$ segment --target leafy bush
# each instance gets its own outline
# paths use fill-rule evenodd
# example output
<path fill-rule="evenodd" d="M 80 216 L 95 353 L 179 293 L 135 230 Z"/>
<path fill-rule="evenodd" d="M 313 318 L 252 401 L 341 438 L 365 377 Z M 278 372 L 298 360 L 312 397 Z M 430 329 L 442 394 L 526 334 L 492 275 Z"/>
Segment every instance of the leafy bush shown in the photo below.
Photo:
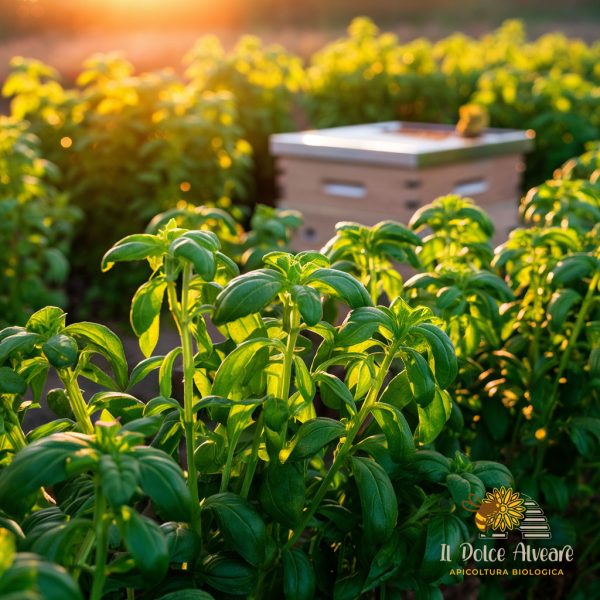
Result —
<path fill-rule="evenodd" d="M 458 120 L 460 107 L 467 103 L 486 107 L 493 127 L 536 130 L 536 150 L 528 156 L 524 182 L 524 190 L 551 177 L 553 170 L 570 157 L 582 151 L 585 143 L 600 138 L 599 103 L 599 45 L 588 46 L 579 40 L 571 40 L 559 34 L 546 35 L 531 43 L 526 41 L 522 23 L 509 20 L 496 31 L 477 40 L 457 33 L 434 44 L 422 39 L 402 44 L 391 34 L 381 34 L 372 22 L 364 17 L 353 21 L 348 30 L 348 37 L 331 43 L 313 56 L 306 75 L 307 108 L 314 125 L 324 127 L 399 119 L 403 120 L 454 123 Z"/>
<path fill-rule="evenodd" d="M 592 462 L 598 458 L 600 436 L 598 348 L 600 273 L 598 226 L 600 188 L 586 180 L 549 181 L 529 192 L 521 203 L 521 213 L 528 228 L 519 228 L 490 256 L 491 247 L 483 241 L 476 247 L 477 263 L 472 260 L 474 248 L 466 242 L 463 248 L 447 245 L 449 225 L 436 232 L 437 216 L 426 206 L 419 221 L 434 230 L 432 237 L 451 250 L 433 269 L 406 282 L 410 298 L 427 305 L 446 321 L 446 330 L 456 347 L 460 372 L 450 391 L 463 410 L 464 428 L 452 434 L 450 427 L 438 447 L 453 450 L 461 441 L 469 447 L 471 458 L 497 460 L 510 466 L 519 488 L 539 500 L 551 515 L 554 539 L 584 547 L 593 543 L 590 533 L 595 516 L 587 511 L 592 503 L 591 489 L 597 484 Z M 573 589 L 587 589 L 586 565 L 580 565 L 580 576 L 573 579 Z M 459 223 L 471 232 L 480 220 L 474 212 Z M 590 155 L 568 162 L 564 172 L 573 173 L 573 165 L 590 163 Z"/>
<path fill-rule="evenodd" d="M 121 262 L 143 261 L 151 273 L 132 298 L 131 323 L 146 358 L 129 372 L 120 339 L 105 326 L 87 322 L 67 324 L 62 310 L 50 307 L 35 313 L 24 326 L 0 330 L 0 392 L 3 426 L 1 431 L 0 512 L 0 591 L 17 594 L 32 591 L 31 579 L 17 577 L 26 563 L 31 576 L 54 582 L 64 599 L 141 592 L 148 598 L 247 596 L 270 598 L 357 597 L 378 593 L 439 595 L 439 586 L 459 584 L 463 576 L 448 573 L 462 563 L 454 553 L 449 564 L 440 560 L 440 543 L 456 547 L 470 538 L 463 502 L 494 488 L 513 485 L 509 464 L 519 489 L 540 501 L 551 521 L 554 543 L 590 548 L 579 560 L 580 573 L 565 573 L 573 590 L 592 590 L 597 518 L 592 507 L 600 442 L 598 413 L 600 332 L 598 226 L 583 219 L 567 222 L 558 210 L 537 224 L 534 216 L 547 205 L 546 194 L 531 193 L 523 214 L 535 225 L 518 229 L 494 253 L 489 244 L 494 229 L 487 216 L 470 201 L 449 195 L 419 210 L 409 226 L 430 232 L 423 240 L 403 225 L 386 221 L 371 228 L 351 223 L 341 224 L 326 253 L 277 251 L 264 255 L 262 267 L 240 275 L 211 228 L 230 236 L 227 214 L 213 209 L 180 210 L 156 217 L 147 233 L 125 237 L 103 256 L 104 271 Z M 46 401 L 58 418 L 25 434 L 22 417 L 41 399 L 45 377 L 52 368 L 64 386 L 47 393 Z M 177 328 L 181 344 L 165 355 L 155 355 L 164 303 Z M 547 593 L 537 577 L 508 582 L 513 593 Z M 144 404 L 132 391 L 153 372 L 159 381 L 152 399 Z M 347 304 L 349 311 L 340 325 L 327 320 L 324 301 Z M 397 262 L 424 269 L 405 283 L 391 272 Z M 597 205 L 598 193 L 571 189 L 575 205 Z M 174 366 L 183 365 L 183 396 L 178 398 L 174 386 Z M 87 378 L 103 390 L 87 398 L 79 383 Z M 560 186 L 548 185 L 547 192 L 563 198 Z M 214 326 L 224 341 L 214 342 Z M 22 402 L 28 392 L 35 403 Z"/>
<path fill-rule="evenodd" d="M 73 272 L 69 293 L 72 308 L 82 315 L 91 311 L 106 316 L 120 312 L 122 288 L 132 291 L 144 278 L 138 268 L 97 281 L 96 267 L 105 244 L 142 229 L 156 213 L 190 205 L 215 205 L 247 223 L 250 213 L 234 207 L 234 203 L 270 203 L 276 196 L 275 169 L 267 148 L 270 133 L 292 129 L 299 99 L 303 100 L 313 123 L 317 127 L 396 119 L 455 123 L 463 106 L 461 129 L 468 135 L 477 131 L 489 113 L 492 126 L 535 129 L 537 149 L 527 157 L 524 186 L 541 185 L 563 161 L 582 151 L 585 143 L 600 138 L 599 48 L 554 33 L 528 43 L 521 23 L 511 20 L 491 34 L 475 40 L 458 33 L 434 44 L 422 39 L 403 44 L 393 35 L 380 32 L 370 20 L 362 18 L 351 23 L 347 38 L 333 42 L 314 55 L 305 71 L 300 60 L 280 47 L 263 45 L 257 37 L 246 36 L 228 53 L 213 36 L 201 39 L 186 57 L 186 75 L 182 78 L 169 70 L 135 75 L 131 64 L 117 54 L 97 55 L 88 60 L 74 87 L 63 87 L 55 70 L 39 61 L 16 58 L 2 92 L 10 98 L 13 118 L 27 120 L 41 144 L 41 156 L 58 166 L 62 177 L 49 182 L 70 196 L 72 205 L 81 209 L 87 220 L 76 231 L 78 245 L 85 243 L 91 251 L 71 256 Z"/>
<path fill-rule="evenodd" d="M 293 113 L 296 97 L 302 86 L 304 75 L 301 60 L 277 45 L 264 46 L 258 37 L 246 35 L 242 37 L 230 52 L 225 52 L 218 39 L 213 36 L 206 36 L 200 39 L 184 59 L 187 65 L 186 76 L 194 89 L 200 94 L 206 90 L 231 92 L 234 96 L 243 135 L 253 148 L 254 162 L 253 200 L 262 202 L 275 200 L 275 170 L 269 151 L 269 136 L 273 133 L 292 130 L 294 126 Z"/>
<path fill-rule="evenodd" d="M 0 117 L 0 270 L 2 274 L 0 286 L 0 320 L 3 324 L 24 322 L 32 312 L 48 304 L 65 304 L 66 300 L 63 288 L 69 271 L 67 257 L 73 232 L 72 227 L 80 214 L 76 209 L 68 207 L 66 195 L 59 192 L 53 182 L 58 181 L 59 175 L 56 166 L 43 158 L 39 140 L 28 129 L 27 125 L 5 117 Z"/>
<path fill-rule="evenodd" d="M 56 79 L 56 73 L 38 62 L 16 59 L 13 63 L 15 70 L 5 82 L 4 94 L 12 97 L 12 111 L 15 118 L 27 118 L 43 143 L 43 154 L 60 167 L 63 177 L 59 185 L 70 194 L 71 202 L 82 210 L 86 225 L 78 230 L 78 244 L 85 244 L 88 250 L 85 254 L 74 254 L 71 258 L 75 274 L 80 280 L 80 289 L 73 290 L 72 302 L 95 301 L 97 309 L 106 313 L 119 307 L 118 291 L 123 285 L 130 286 L 141 280 L 141 274 L 135 271 L 103 282 L 97 281 L 96 268 L 107 240 L 114 241 L 126 234 L 138 231 L 158 212 L 174 206 L 179 199 L 193 201 L 198 204 L 211 202 L 229 208 L 232 198 L 243 198 L 246 193 L 251 162 L 251 148 L 241 137 L 233 97 L 226 93 L 198 92 L 193 86 L 185 86 L 170 73 L 152 73 L 134 76 L 132 66 L 117 55 L 95 56 L 87 62 L 74 90 L 64 90 Z"/>
<path fill-rule="evenodd" d="M 218 237 L 210 231 L 181 229 L 173 218 L 155 233 L 126 236 L 104 255 L 104 270 L 121 261 L 146 260 L 153 273 L 132 298 L 131 322 L 146 358 L 129 373 L 120 340 L 108 328 L 92 323 L 66 323 L 62 310 L 48 307 L 33 315 L 24 327 L 0 331 L 4 464 L 0 474 L 0 502 L 7 570 L 0 577 L 0 589 L 15 593 L 32 587 L 12 575 L 23 551 L 33 552 L 54 564 L 66 598 L 86 596 L 96 600 L 106 593 L 138 588 L 156 599 L 200 589 L 192 597 L 207 598 L 222 595 L 304 598 L 317 594 L 354 597 L 385 585 L 391 590 L 434 589 L 438 583 L 457 581 L 439 561 L 437 542 L 459 543 L 469 537 L 462 518 L 453 514 L 467 492 L 447 491 L 446 478 L 464 474 L 479 494 L 488 486 L 511 485 L 511 475 L 500 465 L 474 463 L 461 453 L 449 459 L 430 449 L 417 449 L 415 443 L 433 445 L 453 407 L 447 390 L 457 373 L 453 347 L 430 310 L 395 299 L 390 306 L 373 306 L 367 290 L 353 276 L 332 268 L 325 254 L 273 252 L 264 257 L 265 267 L 239 276 L 234 263 L 221 252 Z M 59 418 L 25 435 L 21 415 L 32 406 L 19 402 L 29 385 L 38 400 L 48 369 L 55 369 L 65 388 L 48 392 L 47 402 Z M 165 356 L 152 356 L 158 337 L 161 308 L 165 294 L 182 343 Z M 335 297 L 353 308 L 339 327 L 322 320 L 321 296 Z M 159 393 L 146 405 L 131 394 L 132 387 L 157 370 Z M 172 369 L 177 359 L 183 362 L 183 404 L 173 398 Z M 78 381 L 87 378 L 106 388 L 86 401 Z M 216 345 L 207 334 L 207 314 L 226 340 Z M 185 444 L 186 482 L 178 464 L 180 442 Z M 317 415 L 316 395 L 335 418 Z"/>

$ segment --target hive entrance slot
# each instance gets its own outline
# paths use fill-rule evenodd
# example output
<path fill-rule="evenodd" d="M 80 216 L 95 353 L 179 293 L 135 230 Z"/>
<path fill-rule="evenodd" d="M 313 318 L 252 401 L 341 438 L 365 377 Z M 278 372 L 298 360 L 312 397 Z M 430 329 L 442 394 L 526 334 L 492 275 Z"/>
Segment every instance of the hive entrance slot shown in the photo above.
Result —
<path fill-rule="evenodd" d="M 466 196 L 470 196 L 485 193 L 489 188 L 489 184 L 487 180 L 480 178 L 472 179 L 458 181 L 454 187 L 452 193 L 457 195 Z"/>
<path fill-rule="evenodd" d="M 349 198 L 360 199 L 365 197 L 367 192 L 366 187 L 364 184 L 356 182 L 332 181 L 327 181 L 323 183 L 322 189 L 324 194 L 331 196 Z"/>

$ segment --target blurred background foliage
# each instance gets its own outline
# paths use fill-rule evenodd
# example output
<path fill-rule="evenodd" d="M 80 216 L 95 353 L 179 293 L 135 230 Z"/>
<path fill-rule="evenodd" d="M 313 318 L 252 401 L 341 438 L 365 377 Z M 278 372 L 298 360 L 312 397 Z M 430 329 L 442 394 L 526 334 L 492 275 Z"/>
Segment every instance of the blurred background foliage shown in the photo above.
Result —
<path fill-rule="evenodd" d="M 167 4 L 161 0 L 47 0 L 0 0 L 0 26 L 6 35 L 14 35 L 24 31 L 55 29 L 68 32 L 94 27 L 126 29 L 152 27 L 188 28 L 193 27 L 233 27 L 237 28 L 312 25 L 320 27 L 345 25 L 349 19 L 358 14 L 367 14 L 383 23 L 406 21 L 417 24 L 434 20 L 444 21 L 453 27 L 464 26 L 466 22 L 479 21 L 497 22 L 508 17 L 518 17 L 538 20 L 562 18 L 569 19 L 598 15 L 598 4 L 592 0 L 506 0 L 502 2 L 491 0 L 404 0 L 400 3 L 387 0 L 329 0 L 325 2 L 317 0 L 223 0 L 217 3 L 210 0 L 171 0 Z"/>
<path fill-rule="evenodd" d="M 277 196 L 275 168 L 267 147 L 271 133 L 308 127 L 324 127 L 395 119 L 456 123 L 461 105 L 479 105 L 488 112 L 491 126 L 536 130 L 536 150 L 528 157 L 522 189 L 543 183 L 567 159 L 583 152 L 586 143 L 600 138 L 600 45 L 552 32 L 531 41 L 522 21 L 511 20 L 481 37 L 455 33 L 434 41 L 422 37 L 406 41 L 392 32 L 383 32 L 368 18 L 353 19 L 345 34 L 306 56 L 257 36 L 243 35 L 231 46 L 215 36 L 203 36 L 170 68 L 141 71 L 119 52 L 92 55 L 78 70 L 65 74 L 41 60 L 13 57 L 2 88 L 11 125 L 21 121 L 22 134 L 35 139 L 37 158 L 52 166 L 52 175 L 37 175 L 60 206 L 69 206 L 83 216 L 77 224 L 69 217 L 59 236 L 62 246 L 43 240 L 64 254 L 71 266 L 68 295 L 72 310 L 80 315 L 123 316 L 122 295 L 133 291 L 142 277 L 134 270 L 97 274 L 101 250 L 123 236 L 143 229 L 157 212 L 192 205 L 212 205 L 226 211 L 238 222 L 249 226 L 253 208 L 259 203 L 273 204 Z M 98 28 L 107 19 L 133 11 L 141 19 L 128 27 L 140 27 L 163 13 L 162 4 L 133 0 L 123 3 L 110 0 L 94 27 Z M 66 15 L 45 18 L 45 31 L 84 31 L 92 25 L 78 22 L 77 14 L 95 15 L 94 2 L 85 3 L 86 11 L 77 3 L 65 1 Z M 0 4 L 0 13 L 13 24 L 11 35 L 19 32 L 21 13 L 28 9 L 29 33 L 35 32 L 36 9 L 48 16 L 51 6 L 40 0 Z M 174 0 L 173 16 L 165 17 L 165 31 L 192 6 L 187 0 Z M 579 19 L 593 9 L 583 1 L 577 4 Z M 206 3 L 206 23 L 210 23 L 210 2 L 194 4 L 196 12 Z M 254 11 L 272 6 L 266 3 L 251 3 Z M 44 290 L 66 280 L 66 271 Z M 276 23 L 281 10 L 262 22 Z M 70 239 L 81 251 L 68 253 Z M 333 4 L 326 12 L 334 18 L 338 5 Z M 246 11 L 244 24 L 255 18 Z"/>

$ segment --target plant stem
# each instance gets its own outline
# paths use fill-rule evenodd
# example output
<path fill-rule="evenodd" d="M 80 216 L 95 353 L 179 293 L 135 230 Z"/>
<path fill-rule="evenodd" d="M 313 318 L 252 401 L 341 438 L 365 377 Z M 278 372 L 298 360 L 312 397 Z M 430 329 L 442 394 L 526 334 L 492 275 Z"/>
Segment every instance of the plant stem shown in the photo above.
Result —
<path fill-rule="evenodd" d="M 106 500 L 100 485 L 96 483 L 96 500 L 94 518 L 96 533 L 96 549 L 95 566 L 90 600 L 101 600 L 106 574 L 105 570 L 108 551 L 108 521 L 106 517 Z"/>
<path fill-rule="evenodd" d="M 240 493 L 241 497 L 247 498 L 252 480 L 255 472 L 258 460 L 258 452 L 262 435 L 264 418 L 262 411 L 256 423 L 256 428 L 254 436 L 250 459 L 244 477 L 244 479 Z"/>
<path fill-rule="evenodd" d="M 231 472 L 233 460 L 235 452 L 235 445 L 230 443 L 228 450 L 226 462 L 223 471 L 219 492 L 222 493 L 226 491 L 229 483 Z"/>
<path fill-rule="evenodd" d="M 78 579 L 83 566 L 84 566 L 89 555 L 94 546 L 96 535 L 94 531 L 91 528 L 87 533 L 80 546 L 75 561 L 72 575 L 75 580 Z"/>
<path fill-rule="evenodd" d="M 287 332 L 287 337 L 286 346 L 283 359 L 283 369 L 282 376 L 279 382 L 279 387 L 278 392 L 279 398 L 283 400 L 287 403 L 289 399 L 289 393 L 291 382 L 291 372 L 294 359 L 294 353 L 298 336 L 300 331 L 300 319 L 298 311 L 289 297 L 286 297 L 284 304 L 284 314 L 283 325 Z M 282 429 L 282 442 L 284 445 L 287 432 L 288 422 L 287 420 Z"/>
<path fill-rule="evenodd" d="M 308 510 L 304 513 L 302 519 L 285 546 L 286 549 L 290 548 L 297 540 L 318 509 L 337 473 L 350 452 L 355 438 L 360 430 L 363 423 L 376 403 L 378 395 L 393 359 L 397 351 L 395 343 L 387 352 L 370 389 L 358 413 L 352 418 L 350 428 L 342 445 L 336 454 L 333 463 L 319 487 Z"/>
<path fill-rule="evenodd" d="M 201 537 L 201 527 L 200 508 L 198 488 L 198 475 L 194 460 L 196 415 L 193 410 L 193 379 L 195 372 L 193 344 L 190 328 L 191 320 L 189 312 L 189 287 L 192 275 L 192 267 L 188 264 L 183 268 L 182 280 L 181 303 L 177 302 L 175 282 L 168 279 L 167 291 L 170 309 L 178 329 L 181 341 L 183 365 L 184 411 L 183 421 L 186 447 L 186 455 L 188 478 L 188 485 L 192 501 L 191 525 L 200 539 Z"/>
<path fill-rule="evenodd" d="M 94 431 L 94 427 L 88 413 L 87 406 L 76 378 L 71 369 L 62 369 L 58 371 L 59 377 L 64 385 L 69 399 L 69 403 L 78 424 L 83 433 L 91 435 Z"/>
<path fill-rule="evenodd" d="M 376 266 L 376 262 L 373 256 L 370 253 L 368 256 L 368 288 L 373 304 L 377 306 L 378 294 L 378 286 Z"/>
<path fill-rule="evenodd" d="M 576 345 L 579 336 L 585 324 L 586 318 L 591 306 L 595 299 L 596 288 L 600 282 L 600 271 L 596 271 L 592 278 L 569 339 L 567 346 L 564 351 L 559 364 L 550 398 L 543 415 L 543 425 L 546 430 L 558 402 L 558 392 L 561 380 L 570 360 L 571 355 Z M 543 443 L 539 446 L 538 451 L 534 478 L 540 474 L 548 444 L 547 436 Z"/>

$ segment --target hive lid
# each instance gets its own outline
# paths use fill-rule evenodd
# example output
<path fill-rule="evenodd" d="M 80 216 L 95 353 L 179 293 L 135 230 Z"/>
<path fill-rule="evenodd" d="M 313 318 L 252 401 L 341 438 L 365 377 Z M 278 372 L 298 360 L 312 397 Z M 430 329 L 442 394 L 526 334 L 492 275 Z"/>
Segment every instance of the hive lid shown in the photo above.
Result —
<path fill-rule="evenodd" d="M 418 168 L 506 154 L 525 153 L 533 148 L 534 131 L 529 131 L 487 128 L 484 134 L 474 138 L 464 138 L 455 133 L 454 126 L 448 125 L 401 122 L 383 122 L 385 123 L 368 124 L 272 135 L 270 139 L 270 147 L 273 155 L 300 157 L 348 162 L 398 166 Z"/>

